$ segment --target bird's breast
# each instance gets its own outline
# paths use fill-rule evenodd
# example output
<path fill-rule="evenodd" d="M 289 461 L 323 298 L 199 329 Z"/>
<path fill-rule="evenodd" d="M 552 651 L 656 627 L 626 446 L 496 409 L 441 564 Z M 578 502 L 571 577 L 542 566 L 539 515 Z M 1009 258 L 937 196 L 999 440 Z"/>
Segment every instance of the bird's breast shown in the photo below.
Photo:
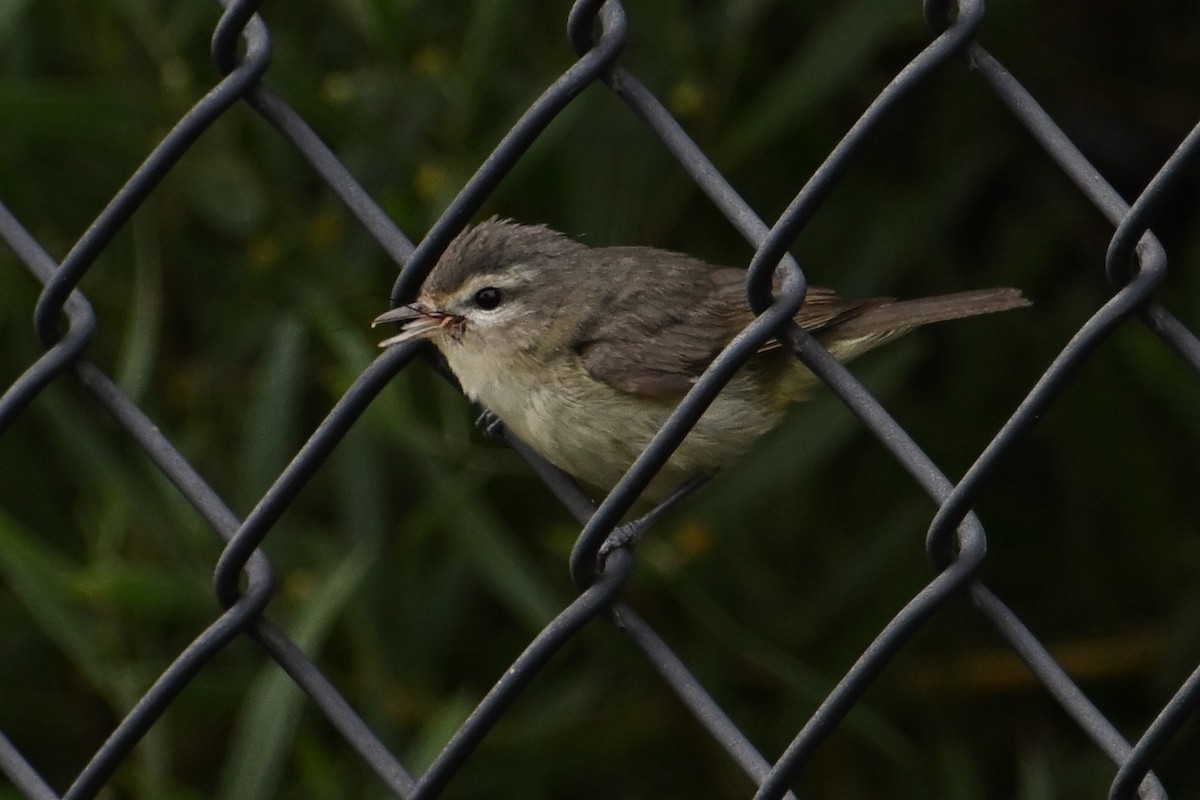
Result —
<path fill-rule="evenodd" d="M 645 397 L 618 390 L 592 377 L 573 354 L 565 353 L 549 360 L 478 352 L 451 343 L 442 351 L 468 397 L 495 413 L 512 432 L 557 466 L 586 483 L 608 490 L 616 483 L 666 421 L 678 400 Z M 685 439 L 649 491 L 650 498 L 662 497 L 695 474 L 713 474 L 724 464 L 740 455 L 758 436 L 777 422 L 779 416 L 756 392 L 743 375 L 724 390 Z"/>

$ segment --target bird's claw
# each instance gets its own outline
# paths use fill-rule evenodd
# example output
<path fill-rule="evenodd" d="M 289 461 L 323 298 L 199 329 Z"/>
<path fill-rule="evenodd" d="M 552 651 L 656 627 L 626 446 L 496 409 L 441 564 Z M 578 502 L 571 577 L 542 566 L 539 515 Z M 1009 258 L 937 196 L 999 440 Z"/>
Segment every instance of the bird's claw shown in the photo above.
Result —
<path fill-rule="evenodd" d="M 501 419 L 493 412 L 488 409 L 484 408 L 477 419 L 475 424 L 478 430 L 487 438 L 493 440 L 500 441 L 504 441 L 505 426 Z"/>
<path fill-rule="evenodd" d="M 643 516 L 616 527 L 602 543 L 597 554 L 597 561 L 602 569 L 610 553 L 617 549 L 634 547 L 643 537 L 653 523 L 685 497 L 707 482 L 709 476 L 697 475 L 685 482 L 671 495 Z"/>
<path fill-rule="evenodd" d="M 648 528 L 645 517 L 621 525 L 613 530 L 601 545 L 597 555 L 598 562 L 602 565 L 606 562 L 608 555 L 615 550 L 636 545 Z"/>

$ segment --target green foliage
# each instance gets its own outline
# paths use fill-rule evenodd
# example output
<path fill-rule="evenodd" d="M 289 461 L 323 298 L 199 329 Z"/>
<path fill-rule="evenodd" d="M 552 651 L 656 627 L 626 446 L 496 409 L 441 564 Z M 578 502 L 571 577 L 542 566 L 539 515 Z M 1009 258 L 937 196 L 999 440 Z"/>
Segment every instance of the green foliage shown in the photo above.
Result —
<path fill-rule="evenodd" d="M 396 268 L 273 129 L 239 106 L 204 134 L 91 269 L 82 285 L 100 320 L 87 357 L 114 376 L 240 515 L 246 514 L 377 350 L 368 321 L 384 309 Z M 407 766 L 421 770 L 537 631 L 573 597 L 565 561 L 577 529 L 513 453 L 479 439 L 468 404 L 421 364 L 400 375 L 358 423 L 264 543 L 280 584 L 267 615 L 303 647 Z M 1109 295 L 1101 266 L 1110 231 L 960 62 L 941 72 L 891 119 L 793 247 L 813 281 L 852 293 L 918 294 L 997 285 L 1023 287 L 1035 308 L 921 332 L 853 368 L 952 478 L 962 474 L 1069 338 Z M 778 753 L 881 628 L 932 574 L 922 547 L 934 506 L 839 402 L 823 394 L 648 536 L 628 595 L 768 757 Z M 1160 342 L 1133 321 L 1104 344 L 982 494 L 977 509 L 991 537 L 983 578 L 1012 605 L 1129 737 L 1136 737 L 1199 659 L 1196 521 L 1200 383 Z M 0 731 L 61 791 L 155 678 L 220 613 L 209 589 L 219 540 L 73 380 L 59 379 L 0 441 Z M 565 37 L 566 1 L 305 0 L 264 6 L 276 54 L 265 81 L 298 109 L 409 235 L 418 239 L 525 108 L 575 57 Z M 768 221 L 777 215 L 875 95 L 929 39 L 916 1 L 626 3 L 632 34 L 622 62 L 651 87 Z M 0 2 L 0 198 L 59 259 L 176 120 L 218 80 L 207 54 L 217 3 Z M 965 603 L 943 610 L 893 662 L 799 780 L 807 798 L 1029 798 L 1102 796 L 1114 771 Z M 555 657 L 454 781 L 447 797 L 746 797 L 750 786 L 615 631 L 598 621 Z M 991 8 L 980 35 L 1128 197 L 1133 197 L 1200 115 L 1193 85 L 1196 47 L 1160 46 L 1200 14 L 1110 3 L 1057 8 L 1020 1 Z M 238 641 L 198 674 L 115 777 L 111 797 L 384 797 L 384 790 L 276 666 L 249 641 Z M 484 211 L 547 223 L 591 241 L 669 246 L 728 263 L 745 263 L 751 251 L 629 112 L 597 85 L 556 120 L 489 201 Z M 29 320 L 39 289 L 7 251 L 0 251 L 0 386 L 16 379 L 42 352 Z M 1172 260 L 1162 300 L 1189 325 L 1200 324 L 1195 191 L 1173 202 L 1156 226 Z M 1173 745 L 1158 774 L 1182 797 L 1200 792 L 1190 728 Z"/>

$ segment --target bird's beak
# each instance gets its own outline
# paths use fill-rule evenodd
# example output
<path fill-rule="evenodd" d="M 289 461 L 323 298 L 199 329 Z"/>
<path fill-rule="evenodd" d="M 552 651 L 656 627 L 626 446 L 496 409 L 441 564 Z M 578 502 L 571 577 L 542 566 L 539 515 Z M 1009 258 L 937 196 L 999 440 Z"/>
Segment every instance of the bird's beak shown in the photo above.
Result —
<path fill-rule="evenodd" d="M 461 320 L 457 316 L 434 309 L 424 303 L 419 301 L 391 309 L 373 320 L 372 327 L 388 323 L 401 323 L 403 327 L 399 333 L 379 343 L 379 347 L 387 347 L 404 343 L 416 339 L 425 338 L 436 331 L 451 329 L 458 325 Z"/>

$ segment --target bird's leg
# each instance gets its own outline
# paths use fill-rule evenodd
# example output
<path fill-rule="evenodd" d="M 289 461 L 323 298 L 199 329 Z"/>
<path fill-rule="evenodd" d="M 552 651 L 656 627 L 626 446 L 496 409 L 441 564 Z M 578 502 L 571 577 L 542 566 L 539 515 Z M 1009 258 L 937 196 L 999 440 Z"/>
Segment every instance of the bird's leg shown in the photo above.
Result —
<path fill-rule="evenodd" d="M 483 407 L 481 412 L 475 423 L 478 430 L 488 439 L 499 441 L 504 441 L 505 426 L 501 419 L 493 412 L 487 408 Z"/>
<path fill-rule="evenodd" d="M 632 548 L 641 540 L 652 524 L 684 498 L 705 483 L 709 478 L 705 475 L 697 475 L 685 482 L 666 499 L 641 517 L 616 527 L 605 540 L 599 549 L 597 558 L 601 571 L 609 553 L 620 548 Z"/>

